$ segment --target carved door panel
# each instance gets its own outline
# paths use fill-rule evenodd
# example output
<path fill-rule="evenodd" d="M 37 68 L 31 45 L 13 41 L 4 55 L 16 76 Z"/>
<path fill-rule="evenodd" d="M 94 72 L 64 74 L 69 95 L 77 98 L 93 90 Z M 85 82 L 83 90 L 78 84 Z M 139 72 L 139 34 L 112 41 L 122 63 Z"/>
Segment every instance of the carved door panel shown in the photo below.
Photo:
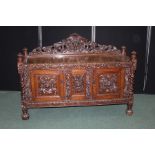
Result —
<path fill-rule="evenodd" d="M 64 78 L 63 73 L 62 75 L 61 71 L 53 70 L 35 70 L 31 72 L 31 81 L 32 99 L 34 101 L 55 101 L 62 100 L 64 96 L 64 86 L 63 82 Z"/>
<path fill-rule="evenodd" d="M 67 84 L 67 80 L 66 83 L 66 95 L 67 99 L 74 100 L 83 100 L 87 99 L 86 90 L 86 70 L 82 69 L 73 69 L 72 71 L 71 69 L 68 79 L 68 86 Z"/>
<path fill-rule="evenodd" d="M 106 99 L 117 98 L 121 98 L 123 96 L 124 84 L 124 69 L 120 68 L 101 68 L 103 69 L 98 69 L 94 70 L 93 79 L 93 98 L 96 99 Z"/>

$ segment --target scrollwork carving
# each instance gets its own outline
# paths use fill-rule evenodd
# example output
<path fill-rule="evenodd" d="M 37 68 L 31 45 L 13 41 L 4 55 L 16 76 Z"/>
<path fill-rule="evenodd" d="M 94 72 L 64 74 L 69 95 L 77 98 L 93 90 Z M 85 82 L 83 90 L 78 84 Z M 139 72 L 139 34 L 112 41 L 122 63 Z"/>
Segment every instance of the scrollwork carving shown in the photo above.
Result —
<path fill-rule="evenodd" d="M 121 55 L 121 51 L 116 48 L 115 46 L 109 45 L 101 45 L 97 43 L 89 41 L 85 38 L 84 38 L 79 35 L 75 33 L 73 34 L 72 34 L 67 38 L 50 46 L 44 47 L 43 48 L 39 47 L 33 50 L 29 55 L 34 55 L 51 54 L 67 54 L 72 53 L 70 54 L 87 53 L 95 53 L 112 52 L 113 54 L 117 54 Z"/>
<path fill-rule="evenodd" d="M 57 94 L 56 79 L 57 77 L 54 75 L 41 75 L 43 76 L 39 76 L 39 94 L 42 95 L 56 95 Z"/>
<path fill-rule="evenodd" d="M 91 99 L 91 81 L 92 69 L 90 68 L 87 69 L 86 78 L 86 95 L 87 99 Z"/>
<path fill-rule="evenodd" d="M 99 93 L 103 94 L 106 93 L 114 93 L 118 91 L 117 79 L 117 77 L 118 79 L 117 74 L 102 74 L 104 75 L 100 75 L 99 78 Z"/>
<path fill-rule="evenodd" d="M 86 69 L 90 67 L 93 69 L 98 68 L 103 68 L 107 67 L 105 68 L 120 67 L 131 67 L 131 63 L 99 63 L 101 64 L 97 63 L 92 63 L 94 64 L 86 64 L 88 65 L 84 64 L 30 64 L 28 65 L 29 67 L 30 72 L 31 70 L 40 69 L 63 69 L 67 68 L 71 69 L 75 68 L 73 69 L 77 68 Z"/>
<path fill-rule="evenodd" d="M 71 78 L 73 78 L 73 90 L 74 94 L 83 93 L 84 91 L 84 75 L 75 75 Z"/>
<path fill-rule="evenodd" d="M 130 86 L 131 80 L 130 76 L 131 78 L 131 69 L 129 68 L 125 68 L 125 77 L 124 78 L 125 82 L 124 89 L 124 94 L 123 92 L 124 96 L 125 97 L 129 97 L 130 95 L 130 90 L 131 84 Z"/>
<path fill-rule="evenodd" d="M 66 99 L 69 99 L 71 94 L 71 90 L 70 79 L 70 73 L 66 72 L 65 74 L 65 78 L 66 88 L 65 92 L 66 94 Z"/>
<path fill-rule="evenodd" d="M 30 84 L 29 71 L 28 65 L 24 65 L 24 67 L 22 77 L 22 81 L 21 79 L 22 83 L 23 96 L 23 100 L 28 101 L 32 99 L 32 94 L 31 96 L 32 92 L 31 94 Z"/>

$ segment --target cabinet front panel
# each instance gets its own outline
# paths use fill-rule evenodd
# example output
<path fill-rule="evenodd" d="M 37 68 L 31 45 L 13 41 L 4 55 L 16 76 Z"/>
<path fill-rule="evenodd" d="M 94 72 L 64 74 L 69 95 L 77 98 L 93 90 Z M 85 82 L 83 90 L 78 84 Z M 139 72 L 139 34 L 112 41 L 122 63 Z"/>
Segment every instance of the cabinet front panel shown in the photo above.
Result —
<path fill-rule="evenodd" d="M 71 91 L 70 98 L 72 100 L 85 100 L 86 98 L 86 70 L 82 69 L 73 69 L 72 71 L 71 69 L 70 78 L 70 84 L 71 88 L 70 86 Z"/>
<path fill-rule="evenodd" d="M 64 78 L 63 74 L 56 70 L 32 70 L 30 74 L 31 78 L 31 82 L 32 98 L 33 101 L 53 101 L 62 100 L 62 99 L 64 96 L 64 88 L 63 84 Z"/>
<path fill-rule="evenodd" d="M 124 84 L 124 69 L 120 68 L 100 68 L 102 69 L 98 69 L 94 70 L 93 79 L 93 98 L 96 99 L 106 99 L 117 98 L 121 98 L 123 96 Z"/>

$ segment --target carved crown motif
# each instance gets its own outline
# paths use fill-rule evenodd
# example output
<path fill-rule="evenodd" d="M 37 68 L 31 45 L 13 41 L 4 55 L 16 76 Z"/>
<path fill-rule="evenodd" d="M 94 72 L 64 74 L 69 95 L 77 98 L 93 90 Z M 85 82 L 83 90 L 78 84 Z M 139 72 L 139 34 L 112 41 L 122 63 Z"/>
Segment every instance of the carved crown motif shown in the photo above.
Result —
<path fill-rule="evenodd" d="M 120 50 L 118 50 L 115 46 L 109 45 L 101 45 L 95 42 L 88 41 L 87 39 L 75 33 L 73 33 L 67 38 L 50 46 L 42 47 L 35 48 L 29 55 L 33 55 L 48 54 L 73 54 L 90 53 L 99 53 L 108 52 L 112 52 L 114 51 L 118 53 L 116 54 L 121 54 Z"/>

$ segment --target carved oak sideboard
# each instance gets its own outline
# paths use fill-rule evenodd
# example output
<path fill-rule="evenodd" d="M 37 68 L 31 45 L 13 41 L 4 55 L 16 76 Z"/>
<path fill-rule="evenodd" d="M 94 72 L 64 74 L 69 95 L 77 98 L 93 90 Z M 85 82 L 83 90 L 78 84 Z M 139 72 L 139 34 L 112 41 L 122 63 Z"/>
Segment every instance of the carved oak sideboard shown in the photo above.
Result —
<path fill-rule="evenodd" d="M 28 53 L 26 48 L 23 49 L 23 53 L 18 53 L 18 60 L 17 64 L 18 70 L 20 76 L 21 88 L 21 96 L 22 120 L 30 119 L 29 118 L 28 108 L 53 107 L 76 106 L 108 105 L 117 104 L 126 104 L 127 108 L 126 113 L 131 116 L 133 112 L 132 108 L 133 104 L 133 89 L 134 75 L 136 68 L 137 62 L 136 55 L 135 51 L 131 52 L 131 57 L 126 55 L 126 48 L 122 46 L 121 51 L 114 46 L 110 45 L 101 45 L 97 43 L 89 41 L 82 37 L 77 34 L 72 34 L 67 38 L 50 46 L 44 47 L 39 47 Z"/>

